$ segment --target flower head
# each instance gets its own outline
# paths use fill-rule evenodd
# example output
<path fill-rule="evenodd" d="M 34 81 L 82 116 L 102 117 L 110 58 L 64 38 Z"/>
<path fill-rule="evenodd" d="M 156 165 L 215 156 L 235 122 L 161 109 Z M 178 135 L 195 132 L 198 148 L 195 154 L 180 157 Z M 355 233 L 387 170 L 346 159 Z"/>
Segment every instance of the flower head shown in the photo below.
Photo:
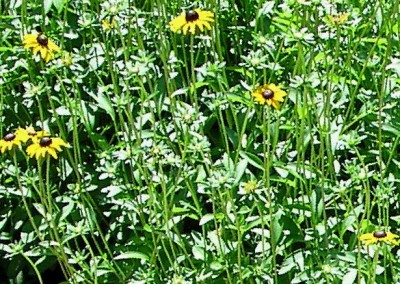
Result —
<path fill-rule="evenodd" d="M 19 127 L 15 132 L 15 135 L 24 143 L 31 139 L 39 139 L 45 136 L 49 136 L 50 134 L 47 132 L 43 130 L 39 131 L 35 131 L 35 129 L 31 126 L 24 128 Z"/>
<path fill-rule="evenodd" d="M 276 109 L 280 108 L 279 107 L 279 103 L 284 101 L 283 97 L 287 95 L 287 93 L 274 84 L 263 84 L 265 85 L 261 86 L 255 90 L 252 94 L 253 97 L 255 101 L 256 102 L 260 104 L 266 104 L 271 105 Z"/>
<path fill-rule="evenodd" d="M 347 13 L 339 13 L 341 14 L 332 15 L 328 15 L 328 19 L 331 24 L 331 25 L 336 26 L 342 25 L 348 20 L 349 16 L 349 14 Z"/>
<path fill-rule="evenodd" d="M 7 150 L 9 151 L 13 149 L 15 147 L 13 146 L 19 147 L 23 141 L 14 133 L 7 133 L 0 141 L 0 149 L 1 153 L 3 153 Z"/>
<path fill-rule="evenodd" d="M 54 58 L 54 53 L 52 52 L 60 52 L 60 48 L 43 34 L 26 34 L 23 39 L 24 48 L 27 49 L 32 48 L 33 55 L 39 53 L 46 63 L 50 60 Z"/>
<path fill-rule="evenodd" d="M 206 28 L 211 31 L 211 27 L 210 23 L 214 21 L 214 14 L 208 11 L 204 11 L 200 9 L 196 9 L 181 13 L 180 15 L 169 22 L 170 27 L 173 32 L 177 32 L 177 31 L 181 30 L 185 36 L 188 31 L 192 34 L 195 34 L 196 28 L 197 26 L 201 32 Z"/>
<path fill-rule="evenodd" d="M 45 136 L 38 139 L 34 139 L 32 144 L 27 147 L 26 151 L 28 155 L 32 158 L 35 156 L 36 159 L 45 158 L 46 154 L 50 154 L 53 158 L 57 159 L 57 151 L 60 152 L 62 151 L 61 146 L 66 147 L 68 146 L 66 142 L 60 138 L 51 137 L 47 136 Z"/>
<path fill-rule="evenodd" d="M 390 243 L 394 245 L 399 245 L 398 241 L 395 239 L 399 238 L 399 236 L 390 232 L 380 231 L 375 231 L 377 232 L 362 234 L 359 238 L 359 240 L 363 242 L 367 245 L 369 245 L 381 242 Z"/>
<path fill-rule="evenodd" d="M 102 20 L 102 26 L 105 31 L 109 31 L 117 27 L 118 25 L 118 24 L 114 17 L 111 21 L 108 19 L 106 19 Z"/>
<path fill-rule="evenodd" d="M 61 62 L 62 62 L 64 66 L 68 67 L 72 65 L 73 61 L 73 58 L 71 53 L 69 52 L 64 52 L 61 57 Z"/>
<path fill-rule="evenodd" d="M 250 194 L 255 192 L 257 188 L 257 181 L 255 180 L 251 180 L 247 182 L 240 188 L 240 192 L 238 193 L 246 194 Z"/>

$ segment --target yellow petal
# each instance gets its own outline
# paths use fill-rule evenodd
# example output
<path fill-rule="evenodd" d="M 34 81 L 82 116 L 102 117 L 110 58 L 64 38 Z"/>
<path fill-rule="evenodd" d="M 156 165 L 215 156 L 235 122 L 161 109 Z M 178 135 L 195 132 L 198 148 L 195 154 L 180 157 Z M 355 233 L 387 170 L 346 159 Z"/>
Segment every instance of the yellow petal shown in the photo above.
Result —
<path fill-rule="evenodd" d="M 368 234 L 364 234 L 359 237 L 359 240 L 362 241 L 367 240 L 375 238 L 374 237 L 372 233 L 366 233 Z"/>
<path fill-rule="evenodd" d="M 273 99 L 272 104 L 275 109 L 279 109 L 279 102 L 278 102 L 274 100 Z"/>
<path fill-rule="evenodd" d="M 47 149 L 46 148 L 48 147 L 42 147 L 40 146 L 39 152 L 41 157 L 44 158 L 46 157 Z"/>
<path fill-rule="evenodd" d="M 55 51 L 56 52 L 60 52 L 60 48 L 55 44 L 51 41 L 49 40 L 48 44 L 48 48 L 51 50 Z"/>
<path fill-rule="evenodd" d="M 183 26 L 182 30 L 184 35 L 186 35 L 188 30 L 190 26 L 191 25 L 187 24 Z"/>
<path fill-rule="evenodd" d="M 59 138 L 52 138 L 53 143 L 61 146 L 67 147 L 68 145 L 63 139 Z"/>
<path fill-rule="evenodd" d="M 203 22 L 198 22 L 197 25 L 199 28 L 202 33 L 204 31 L 204 27 Z"/>
<path fill-rule="evenodd" d="M 185 13 L 182 13 L 181 15 L 174 19 L 169 22 L 169 25 L 172 31 L 175 32 L 181 29 L 186 23 L 185 17 Z"/>
<path fill-rule="evenodd" d="M 193 22 L 189 24 L 190 27 L 189 32 L 192 32 L 190 33 L 195 34 L 196 30 L 196 24 L 197 23 Z"/>
<path fill-rule="evenodd" d="M 47 151 L 53 158 L 57 159 L 57 154 L 55 150 L 53 148 L 49 147 L 48 147 Z"/>
<path fill-rule="evenodd" d="M 36 47 L 40 46 L 36 43 L 26 43 L 28 44 L 24 44 L 24 48 L 27 49 Z"/>
<path fill-rule="evenodd" d="M 26 45 L 38 44 L 37 41 L 37 35 L 33 34 L 28 34 L 23 37 L 23 44 Z"/>
<path fill-rule="evenodd" d="M 211 30 L 211 25 L 206 21 L 203 22 L 203 23 L 205 27 L 209 30 Z"/>
<path fill-rule="evenodd" d="M 48 52 L 46 48 L 40 48 L 39 50 L 42 58 L 45 59 L 47 56 L 47 52 Z"/>
<path fill-rule="evenodd" d="M 42 46 L 38 45 L 34 47 L 32 51 L 33 54 L 37 54 L 41 49 L 41 47 Z"/>

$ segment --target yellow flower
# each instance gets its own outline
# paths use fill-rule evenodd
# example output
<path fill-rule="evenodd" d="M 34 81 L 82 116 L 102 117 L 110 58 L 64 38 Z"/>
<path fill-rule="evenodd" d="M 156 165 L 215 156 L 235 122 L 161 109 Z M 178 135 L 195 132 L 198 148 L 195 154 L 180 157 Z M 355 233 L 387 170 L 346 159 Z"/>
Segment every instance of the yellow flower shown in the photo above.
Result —
<path fill-rule="evenodd" d="M 39 139 L 45 136 L 49 136 L 50 134 L 47 132 L 42 130 L 40 131 L 35 131 L 35 129 L 31 126 L 24 128 L 19 127 L 15 132 L 15 135 L 24 143 L 31 139 Z"/>
<path fill-rule="evenodd" d="M 328 15 L 328 19 L 331 24 L 335 26 L 344 24 L 347 20 L 349 16 L 349 14 L 347 13 L 339 13 L 341 14 L 332 15 Z"/>
<path fill-rule="evenodd" d="M 105 31 L 108 31 L 113 29 L 117 27 L 117 21 L 113 18 L 111 21 L 111 22 L 107 19 L 102 20 L 102 26 Z"/>
<path fill-rule="evenodd" d="M 61 57 L 61 62 L 62 62 L 64 66 L 68 67 L 72 65 L 73 61 L 73 58 L 71 53 L 69 52 L 64 52 Z"/>
<path fill-rule="evenodd" d="M 265 85 L 261 86 L 255 90 L 252 94 L 253 97 L 256 103 L 272 105 L 275 109 L 279 109 L 279 103 L 284 101 L 284 96 L 288 95 L 287 94 L 287 93 L 274 84 L 263 84 Z"/>
<path fill-rule="evenodd" d="M 34 54 L 36 54 L 40 52 L 40 54 L 42 58 L 46 63 L 50 60 L 54 58 L 54 53 L 52 52 L 60 52 L 60 48 L 49 39 L 43 34 L 26 34 L 23 39 L 24 48 L 27 49 L 32 48 L 33 55 Z"/>
<path fill-rule="evenodd" d="M 211 31 L 210 22 L 214 22 L 214 14 L 208 11 L 204 11 L 200 9 L 188 10 L 190 11 L 186 12 L 181 13 L 180 15 L 169 22 L 169 25 L 172 31 L 175 32 L 182 30 L 185 35 L 188 31 L 192 34 L 195 34 L 197 26 L 203 33 L 204 27 Z"/>
<path fill-rule="evenodd" d="M 60 152 L 62 151 L 61 146 L 66 147 L 68 147 L 68 145 L 65 141 L 60 138 L 52 138 L 47 136 L 41 137 L 43 138 L 33 140 L 34 143 L 33 143 L 27 147 L 26 151 L 28 155 L 32 158 L 35 156 L 36 159 L 45 158 L 47 153 L 51 155 L 53 158 L 57 159 L 57 151 Z"/>
<path fill-rule="evenodd" d="M 0 149 L 1 153 L 3 153 L 7 150 L 9 151 L 13 149 L 15 147 L 13 146 L 19 147 L 23 141 L 17 135 L 13 133 L 7 133 L 0 141 Z"/>
<path fill-rule="evenodd" d="M 244 188 L 243 188 L 245 193 L 249 194 L 254 192 L 256 190 L 257 186 L 257 181 L 253 180 L 251 180 L 244 184 Z"/>
<path fill-rule="evenodd" d="M 399 245 L 398 241 L 395 239 L 400 237 L 399 236 L 390 232 L 380 231 L 375 231 L 377 232 L 363 234 L 358 239 L 368 245 L 374 244 L 380 242 L 390 243 L 394 245 Z"/>

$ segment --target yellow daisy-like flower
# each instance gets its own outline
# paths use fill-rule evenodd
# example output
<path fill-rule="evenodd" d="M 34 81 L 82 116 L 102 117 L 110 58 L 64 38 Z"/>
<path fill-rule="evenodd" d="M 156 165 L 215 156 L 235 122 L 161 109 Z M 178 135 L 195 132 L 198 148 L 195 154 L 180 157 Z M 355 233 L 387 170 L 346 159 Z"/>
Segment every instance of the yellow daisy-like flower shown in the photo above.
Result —
<path fill-rule="evenodd" d="M 181 13 L 180 15 L 169 22 L 170 29 L 174 32 L 181 30 L 186 35 L 188 31 L 192 34 L 195 34 L 197 26 L 203 33 L 204 27 L 211 31 L 211 27 L 210 23 L 214 21 L 214 14 L 208 11 L 204 11 L 200 9 L 196 9 Z"/>
<path fill-rule="evenodd" d="M 359 239 L 361 241 L 367 245 L 369 245 L 381 242 L 388 243 L 390 243 L 397 246 L 400 243 L 395 239 L 399 238 L 399 236 L 390 232 L 381 231 L 377 231 L 372 233 L 367 233 L 360 236 Z"/>
<path fill-rule="evenodd" d="M 27 147 L 26 151 L 28 155 L 32 158 L 35 156 L 36 159 L 45 158 L 47 153 L 51 155 L 52 157 L 56 159 L 58 158 L 57 153 L 62 151 L 61 146 L 66 147 L 68 147 L 68 145 L 65 141 L 60 138 L 57 138 L 45 136 L 41 138 L 33 140 L 34 143 L 33 143 Z"/>
<path fill-rule="evenodd" d="M 36 54 L 40 52 L 40 54 L 43 60 L 47 63 L 49 60 L 54 59 L 54 52 L 60 52 L 60 48 L 43 34 L 26 34 L 23 39 L 24 48 L 27 49 L 32 48 L 33 55 L 34 54 Z"/>
<path fill-rule="evenodd" d="M 39 139 L 45 136 L 49 136 L 51 134 L 43 130 L 39 131 L 35 131 L 35 129 L 31 126 L 28 127 L 24 128 L 19 127 L 15 132 L 15 135 L 24 143 L 31 139 Z"/>
<path fill-rule="evenodd" d="M 257 88 L 252 94 L 253 97 L 256 103 L 272 105 L 275 109 L 279 109 L 279 103 L 284 101 L 284 97 L 288 94 L 278 86 L 274 84 L 264 84 L 264 85 Z"/>
<path fill-rule="evenodd" d="M 1 153 L 3 153 L 8 150 L 8 151 L 12 150 L 15 146 L 17 147 L 21 146 L 22 141 L 23 142 L 16 134 L 12 133 L 7 133 L 0 141 L 0 149 Z"/>

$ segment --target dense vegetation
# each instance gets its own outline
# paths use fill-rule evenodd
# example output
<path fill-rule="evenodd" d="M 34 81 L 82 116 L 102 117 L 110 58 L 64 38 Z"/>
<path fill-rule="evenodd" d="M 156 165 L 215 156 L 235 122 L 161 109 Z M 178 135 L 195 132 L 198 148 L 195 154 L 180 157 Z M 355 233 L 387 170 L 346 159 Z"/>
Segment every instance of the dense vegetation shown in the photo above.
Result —
<path fill-rule="evenodd" d="M 400 58 L 399 1 L 333 0 L 283 0 L 277 1 L 243 0 L 166 1 L 132 0 L 33 1 L 5 0 L 0 3 L 0 133 L 3 138 L 0 143 L 0 283 L 391 283 L 400 283 L 400 268 L 398 243 L 400 163 Z"/>

